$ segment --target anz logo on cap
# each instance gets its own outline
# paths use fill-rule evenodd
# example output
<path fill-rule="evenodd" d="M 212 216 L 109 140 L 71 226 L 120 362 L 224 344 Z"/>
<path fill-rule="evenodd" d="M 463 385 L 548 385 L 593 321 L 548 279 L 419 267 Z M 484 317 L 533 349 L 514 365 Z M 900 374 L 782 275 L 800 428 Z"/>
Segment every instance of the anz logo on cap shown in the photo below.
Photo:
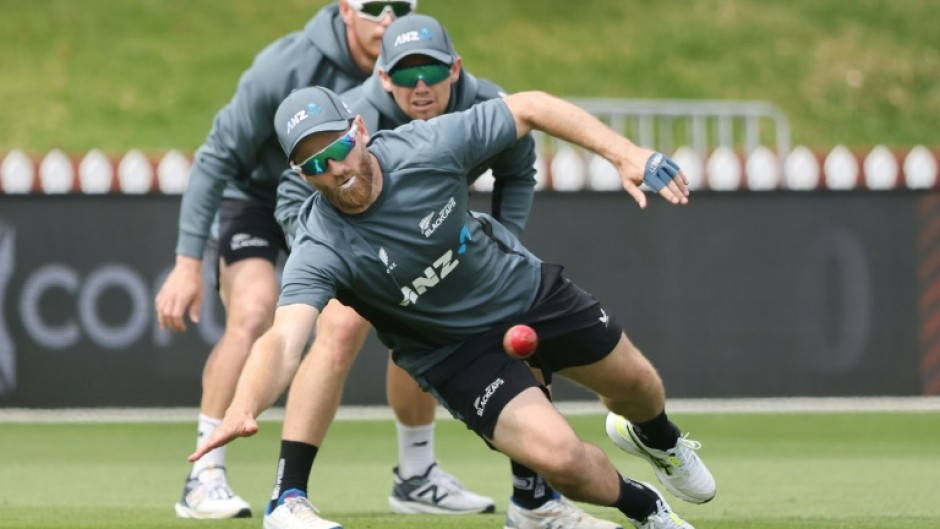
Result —
<path fill-rule="evenodd" d="M 398 35 L 395 40 L 394 46 L 397 46 L 420 40 L 430 41 L 433 40 L 433 35 L 427 28 L 423 28 L 419 31 L 407 31 Z"/>
<path fill-rule="evenodd" d="M 309 103 L 305 109 L 299 111 L 287 121 L 286 135 L 288 134 L 300 123 L 312 115 L 316 115 L 322 113 L 322 108 L 315 103 Z"/>

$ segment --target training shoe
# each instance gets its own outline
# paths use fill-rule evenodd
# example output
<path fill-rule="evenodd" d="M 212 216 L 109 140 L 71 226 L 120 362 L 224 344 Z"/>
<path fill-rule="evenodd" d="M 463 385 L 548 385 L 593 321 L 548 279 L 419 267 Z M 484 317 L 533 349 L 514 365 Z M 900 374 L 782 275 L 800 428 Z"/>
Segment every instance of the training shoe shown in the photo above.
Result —
<path fill-rule="evenodd" d="M 318 516 L 319 511 L 311 504 L 303 492 L 292 490 L 284 493 L 283 501 L 269 513 L 264 514 L 263 529 L 343 529 L 340 524 L 322 518 Z"/>
<path fill-rule="evenodd" d="M 559 496 L 534 509 L 526 509 L 511 501 L 508 506 L 504 529 L 622 529 L 621 525 L 597 518 L 585 512 L 563 497 Z"/>
<path fill-rule="evenodd" d="M 228 484 L 224 467 L 208 467 L 199 472 L 196 476 L 187 478 L 181 500 L 174 507 L 178 518 L 202 519 L 246 518 L 251 517 L 250 504 L 235 494 Z"/>
<path fill-rule="evenodd" d="M 435 463 L 430 466 L 424 475 L 404 479 L 399 475 L 398 467 L 393 468 L 394 483 L 391 495 L 388 500 L 391 511 L 398 514 L 456 514 L 495 513 L 495 502 L 490 498 L 478 495 L 465 489 L 456 478 L 444 471 Z"/>
<path fill-rule="evenodd" d="M 628 518 L 636 529 L 695 529 L 692 525 L 682 519 L 676 514 L 671 509 L 666 501 L 656 489 L 647 483 L 638 482 L 655 492 L 659 499 L 656 501 L 656 510 L 644 520 L 640 521 Z"/>
<path fill-rule="evenodd" d="M 716 485 L 713 476 L 695 452 L 702 446 L 699 442 L 687 439 L 687 434 L 679 438 L 675 447 L 665 451 L 646 446 L 640 439 L 630 422 L 617 414 L 609 413 L 606 422 L 606 431 L 609 438 L 621 449 L 631 454 L 645 459 L 652 465 L 659 480 L 667 490 L 679 498 L 692 503 L 704 503 L 709 501 L 716 495 Z"/>

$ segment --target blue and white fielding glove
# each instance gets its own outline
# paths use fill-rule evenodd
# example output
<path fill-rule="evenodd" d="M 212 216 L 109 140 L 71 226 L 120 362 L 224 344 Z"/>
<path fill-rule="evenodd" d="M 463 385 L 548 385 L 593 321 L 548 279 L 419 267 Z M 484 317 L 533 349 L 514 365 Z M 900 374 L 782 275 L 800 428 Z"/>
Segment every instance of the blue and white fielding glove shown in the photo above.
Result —
<path fill-rule="evenodd" d="M 679 167 L 671 158 L 659 152 L 655 152 L 646 162 L 644 174 L 644 182 L 657 193 L 670 182 L 679 172 Z"/>

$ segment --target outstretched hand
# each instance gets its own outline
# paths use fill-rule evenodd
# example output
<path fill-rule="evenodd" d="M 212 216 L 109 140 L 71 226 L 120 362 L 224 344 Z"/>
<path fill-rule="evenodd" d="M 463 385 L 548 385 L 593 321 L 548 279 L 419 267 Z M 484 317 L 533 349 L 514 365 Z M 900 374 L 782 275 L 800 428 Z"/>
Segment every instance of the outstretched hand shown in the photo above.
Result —
<path fill-rule="evenodd" d="M 210 451 L 226 444 L 239 437 L 249 437 L 258 432 L 259 427 L 255 419 L 249 413 L 236 413 L 226 412 L 222 422 L 213 432 L 187 459 L 191 462 L 195 462 Z"/>
<path fill-rule="evenodd" d="M 688 203 L 688 179 L 675 162 L 665 154 L 640 148 L 639 153 L 645 156 L 645 160 L 642 164 L 643 169 L 642 174 L 628 174 L 623 180 L 624 188 L 636 201 L 641 208 L 646 208 L 646 195 L 639 189 L 639 184 L 645 183 L 662 197 L 671 203 L 683 205 Z"/>

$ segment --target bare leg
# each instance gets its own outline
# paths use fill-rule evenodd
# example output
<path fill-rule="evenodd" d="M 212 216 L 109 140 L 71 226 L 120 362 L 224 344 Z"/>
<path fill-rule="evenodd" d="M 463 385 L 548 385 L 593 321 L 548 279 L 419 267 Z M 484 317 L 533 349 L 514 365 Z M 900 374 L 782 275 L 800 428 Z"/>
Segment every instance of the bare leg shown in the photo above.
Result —
<path fill-rule="evenodd" d="M 278 287 L 273 264 L 264 259 L 252 258 L 239 261 L 230 266 L 220 263 L 220 292 L 226 311 L 226 322 L 223 336 L 213 349 L 204 366 L 202 384 L 203 388 L 200 409 L 202 414 L 220 419 L 231 402 L 238 379 L 254 341 L 270 327 L 276 302 Z"/>
<path fill-rule="evenodd" d="M 434 420 L 437 403 L 435 398 L 431 394 L 424 392 L 409 374 L 395 364 L 389 355 L 386 382 L 387 399 L 399 423 L 408 427 L 416 427 L 430 425 Z"/>
<path fill-rule="evenodd" d="M 650 421 L 665 409 L 665 392 L 662 381 L 655 369 L 624 334 L 614 350 L 602 360 L 589 365 L 565 369 L 561 374 L 589 388 L 598 394 L 608 409 L 634 422 Z"/>
<path fill-rule="evenodd" d="M 603 452 L 597 447 L 581 441 L 567 422 L 539 389 L 529 388 L 509 402 L 499 415 L 492 443 L 499 450 L 514 460 L 531 468 L 540 474 L 559 492 L 570 499 L 606 506 L 613 505 L 618 499 L 620 488 L 619 474 Z"/>

